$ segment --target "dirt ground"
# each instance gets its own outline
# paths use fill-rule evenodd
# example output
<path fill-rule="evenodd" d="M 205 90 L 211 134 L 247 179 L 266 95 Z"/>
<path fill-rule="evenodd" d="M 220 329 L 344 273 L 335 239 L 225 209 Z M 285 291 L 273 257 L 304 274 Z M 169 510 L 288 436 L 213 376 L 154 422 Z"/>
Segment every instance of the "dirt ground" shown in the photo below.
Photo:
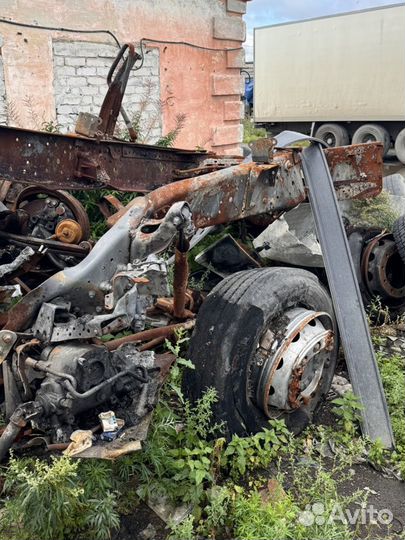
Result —
<path fill-rule="evenodd" d="M 372 528 L 372 538 L 377 540 L 401 534 L 405 529 L 405 484 L 395 479 L 386 478 L 380 473 L 373 469 L 370 465 L 360 464 L 352 466 L 354 473 L 350 480 L 341 484 L 340 491 L 341 495 L 351 495 L 357 490 L 362 490 L 366 488 L 369 492 L 368 504 L 373 506 L 377 510 L 389 509 L 394 517 L 390 532 L 385 526 L 375 524 Z M 114 536 L 114 540 L 133 540 L 134 537 L 147 540 L 148 536 L 144 537 L 141 533 L 151 524 L 156 532 L 152 538 L 156 540 L 164 540 L 168 534 L 165 523 L 147 506 L 141 502 L 132 515 L 122 517 L 120 531 Z M 366 537 L 371 531 L 364 526 L 361 536 Z"/>
<path fill-rule="evenodd" d="M 358 490 L 367 490 L 369 495 L 368 500 L 368 507 L 373 506 L 377 512 L 387 508 L 393 515 L 393 520 L 390 529 L 385 526 L 376 524 L 360 527 L 360 538 L 370 537 L 374 539 L 397 538 L 405 529 L 405 483 L 392 478 L 388 478 L 368 464 L 356 464 L 350 467 L 352 476 L 349 480 L 342 482 L 339 489 L 340 495 L 349 496 Z M 121 529 L 114 535 L 114 540 L 131 540 L 135 537 L 141 540 L 164 540 L 169 532 L 164 522 L 146 505 L 141 503 L 131 515 L 123 516 L 121 520 Z M 331 405 L 327 401 L 320 410 L 316 419 L 317 424 L 330 425 L 335 421 L 330 411 Z M 142 533 L 150 524 L 153 528 L 155 533 L 152 538 L 145 533 L 145 537 Z M 269 477 L 273 476 L 276 471 L 270 470 Z M 356 510 L 355 506 L 350 510 Z"/>

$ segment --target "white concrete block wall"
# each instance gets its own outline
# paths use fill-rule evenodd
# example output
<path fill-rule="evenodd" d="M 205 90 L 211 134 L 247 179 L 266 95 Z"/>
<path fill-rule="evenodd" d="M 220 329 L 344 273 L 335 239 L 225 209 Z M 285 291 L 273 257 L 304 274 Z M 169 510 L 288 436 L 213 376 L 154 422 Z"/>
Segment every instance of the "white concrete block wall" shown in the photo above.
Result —
<path fill-rule="evenodd" d="M 53 41 L 54 89 L 57 122 L 63 132 L 74 130 L 78 112 L 88 112 L 98 114 L 107 89 L 106 77 L 118 50 L 115 46 L 106 44 L 82 42 Z M 145 48 L 145 57 L 143 67 L 139 70 L 131 72 L 123 103 L 127 113 L 130 117 L 141 112 L 141 137 L 145 138 L 144 142 L 153 143 L 157 141 L 162 134 L 162 114 L 160 98 L 159 61 L 159 51 L 155 48 Z"/>

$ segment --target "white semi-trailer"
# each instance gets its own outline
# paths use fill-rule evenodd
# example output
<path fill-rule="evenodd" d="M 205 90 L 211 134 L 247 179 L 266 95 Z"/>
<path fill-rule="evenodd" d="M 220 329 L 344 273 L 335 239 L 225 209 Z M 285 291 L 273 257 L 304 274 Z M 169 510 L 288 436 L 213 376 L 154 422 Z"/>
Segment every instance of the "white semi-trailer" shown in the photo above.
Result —
<path fill-rule="evenodd" d="M 273 135 L 285 129 L 292 129 L 314 134 L 332 146 L 336 146 L 378 140 L 384 143 L 386 153 L 393 145 L 399 159 L 405 164 L 405 3 L 385 7 L 289 23 L 278 24 L 255 29 L 254 58 L 254 122 L 265 124 Z"/>

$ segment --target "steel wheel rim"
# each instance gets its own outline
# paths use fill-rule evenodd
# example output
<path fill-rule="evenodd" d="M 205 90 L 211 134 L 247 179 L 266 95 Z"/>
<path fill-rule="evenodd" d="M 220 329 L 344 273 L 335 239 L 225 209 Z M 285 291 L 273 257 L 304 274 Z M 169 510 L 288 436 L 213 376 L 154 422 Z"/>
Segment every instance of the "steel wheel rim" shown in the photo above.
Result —
<path fill-rule="evenodd" d="M 368 290 L 371 295 L 380 295 L 384 301 L 394 304 L 403 303 L 405 300 L 405 279 L 401 276 L 393 276 L 393 266 L 392 261 L 395 256 L 399 257 L 396 246 L 391 234 L 386 233 L 378 235 L 370 241 L 362 256 L 362 276 Z M 401 282 L 400 286 L 397 286 L 399 279 Z M 402 271 L 402 265 L 400 267 Z"/>
<path fill-rule="evenodd" d="M 276 338 L 270 328 L 264 332 L 258 345 L 255 357 L 256 364 L 259 368 L 256 389 L 256 403 L 268 418 L 274 418 L 283 413 L 290 413 L 303 406 L 309 406 L 312 400 L 320 389 L 325 371 L 329 366 L 334 342 L 334 337 L 332 320 L 329 314 L 325 312 L 318 312 L 299 307 L 287 310 L 282 316 L 283 322 L 283 328 Z"/>

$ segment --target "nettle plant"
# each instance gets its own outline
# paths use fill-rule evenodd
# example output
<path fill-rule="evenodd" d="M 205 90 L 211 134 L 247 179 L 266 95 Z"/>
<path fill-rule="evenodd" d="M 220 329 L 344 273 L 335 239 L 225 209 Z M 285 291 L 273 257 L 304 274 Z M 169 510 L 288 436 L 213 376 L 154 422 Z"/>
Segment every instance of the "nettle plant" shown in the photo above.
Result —
<path fill-rule="evenodd" d="M 358 398 L 352 391 L 348 391 L 341 397 L 335 399 L 331 402 L 336 406 L 331 411 L 338 417 L 338 422 L 343 432 L 344 437 L 349 441 L 358 433 L 359 427 L 359 422 L 361 418 L 360 414 L 362 409 L 362 406 Z"/>

